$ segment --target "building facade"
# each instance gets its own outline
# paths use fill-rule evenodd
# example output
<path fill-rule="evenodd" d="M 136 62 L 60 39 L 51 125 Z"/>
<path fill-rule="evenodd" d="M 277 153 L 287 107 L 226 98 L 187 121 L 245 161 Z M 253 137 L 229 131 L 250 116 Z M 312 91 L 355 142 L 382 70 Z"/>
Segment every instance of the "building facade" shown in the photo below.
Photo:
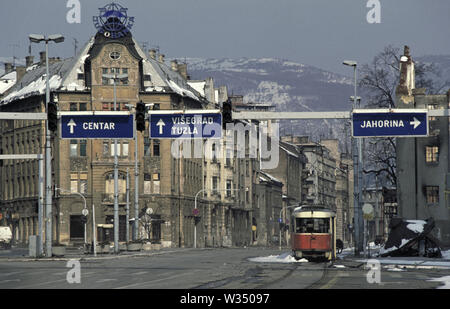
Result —
<path fill-rule="evenodd" d="M 397 179 L 398 215 L 405 219 L 422 219 L 433 218 L 435 222 L 434 236 L 445 246 L 450 246 L 450 205 L 448 194 L 450 186 L 449 143 L 449 120 L 447 116 L 429 117 L 429 137 L 397 138 Z M 448 109 L 450 101 L 450 90 L 445 94 L 426 94 L 426 89 L 415 87 L 414 62 L 406 45 L 401 59 L 400 66 L 400 80 L 396 90 L 396 104 L 398 108 L 443 109 Z"/>

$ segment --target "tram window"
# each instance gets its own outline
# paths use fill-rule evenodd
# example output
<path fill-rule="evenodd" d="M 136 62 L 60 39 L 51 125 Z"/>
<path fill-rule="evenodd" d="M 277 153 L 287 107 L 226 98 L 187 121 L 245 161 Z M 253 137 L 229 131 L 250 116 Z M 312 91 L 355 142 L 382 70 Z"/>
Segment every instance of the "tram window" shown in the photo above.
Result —
<path fill-rule="evenodd" d="M 329 227 L 329 219 L 327 218 L 296 218 L 296 233 L 328 233 L 330 232 Z"/>

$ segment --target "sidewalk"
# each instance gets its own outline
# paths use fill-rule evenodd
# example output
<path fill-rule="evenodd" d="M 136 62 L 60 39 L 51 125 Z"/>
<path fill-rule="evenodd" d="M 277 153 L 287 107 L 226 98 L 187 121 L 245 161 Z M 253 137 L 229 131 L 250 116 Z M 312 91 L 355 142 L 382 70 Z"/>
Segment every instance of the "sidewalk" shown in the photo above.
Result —
<path fill-rule="evenodd" d="M 433 268 L 438 269 L 450 269 L 450 250 L 442 251 L 442 258 L 413 257 L 378 257 L 379 248 L 375 248 L 371 249 L 371 257 L 365 257 L 362 253 L 359 257 L 355 257 L 353 248 L 348 248 L 338 255 L 337 263 L 350 267 L 359 267 L 366 264 L 370 260 L 376 260 L 381 264 L 383 268 L 402 268 L 429 269 Z"/>
<path fill-rule="evenodd" d="M 114 259 L 130 257 L 150 256 L 192 250 L 192 248 L 162 248 L 158 250 L 122 251 L 118 254 L 110 253 L 100 253 L 95 256 L 92 254 L 85 254 L 82 248 L 74 248 L 72 247 L 66 248 L 66 254 L 61 257 L 56 256 L 50 257 L 43 257 L 37 258 L 28 256 L 28 248 L 13 248 L 9 250 L 0 250 L 0 262 L 5 261 L 14 261 L 18 262 L 31 261 L 66 261 L 75 259 L 76 260 L 95 260 Z"/>

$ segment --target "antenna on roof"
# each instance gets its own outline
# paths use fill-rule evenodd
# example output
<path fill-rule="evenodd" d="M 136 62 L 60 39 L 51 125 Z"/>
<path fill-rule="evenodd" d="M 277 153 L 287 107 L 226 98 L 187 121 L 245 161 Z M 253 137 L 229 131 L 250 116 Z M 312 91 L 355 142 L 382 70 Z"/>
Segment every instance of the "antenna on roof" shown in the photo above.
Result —
<path fill-rule="evenodd" d="M 74 48 L 74 56 L 78 55 L 77 54 L 78 40 L 75 38 L 73 38 L 74 44 L 73 42 Z"/>
<path fill-rule="evenodd" d="M 142 46 L 144 53 L 147 53 L 147 47 L 149 43 L 146 41 L 142 42 L 140 42 Z"/>

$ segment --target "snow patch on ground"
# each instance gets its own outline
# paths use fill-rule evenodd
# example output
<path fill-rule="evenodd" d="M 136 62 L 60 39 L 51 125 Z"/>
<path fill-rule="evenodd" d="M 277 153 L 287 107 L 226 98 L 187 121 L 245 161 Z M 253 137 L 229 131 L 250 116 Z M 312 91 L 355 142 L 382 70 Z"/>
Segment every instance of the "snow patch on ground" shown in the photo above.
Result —
<path fill-rule="evenodd" d="M 428 280 L 429 281 L 440 282 L 444 283 L 444 285 L 437 288 L 440 289 L 450 289 L 450 276 L 443 276 L 445 277 L 436 278 Z"/>
<path fill-rule="evenodd" d="M 276 255 L 272 255 L 264 257 L 259 257 L 251 258 L 248 260 L 252 262 L 265 263 L 293 263 L 293 262 L 297 263 L 302 263 L 309 262 L 308 260 L 304 258 L 299 260 L 297 260 L 289 253 L 282 253 L 284 254 Z"/>

